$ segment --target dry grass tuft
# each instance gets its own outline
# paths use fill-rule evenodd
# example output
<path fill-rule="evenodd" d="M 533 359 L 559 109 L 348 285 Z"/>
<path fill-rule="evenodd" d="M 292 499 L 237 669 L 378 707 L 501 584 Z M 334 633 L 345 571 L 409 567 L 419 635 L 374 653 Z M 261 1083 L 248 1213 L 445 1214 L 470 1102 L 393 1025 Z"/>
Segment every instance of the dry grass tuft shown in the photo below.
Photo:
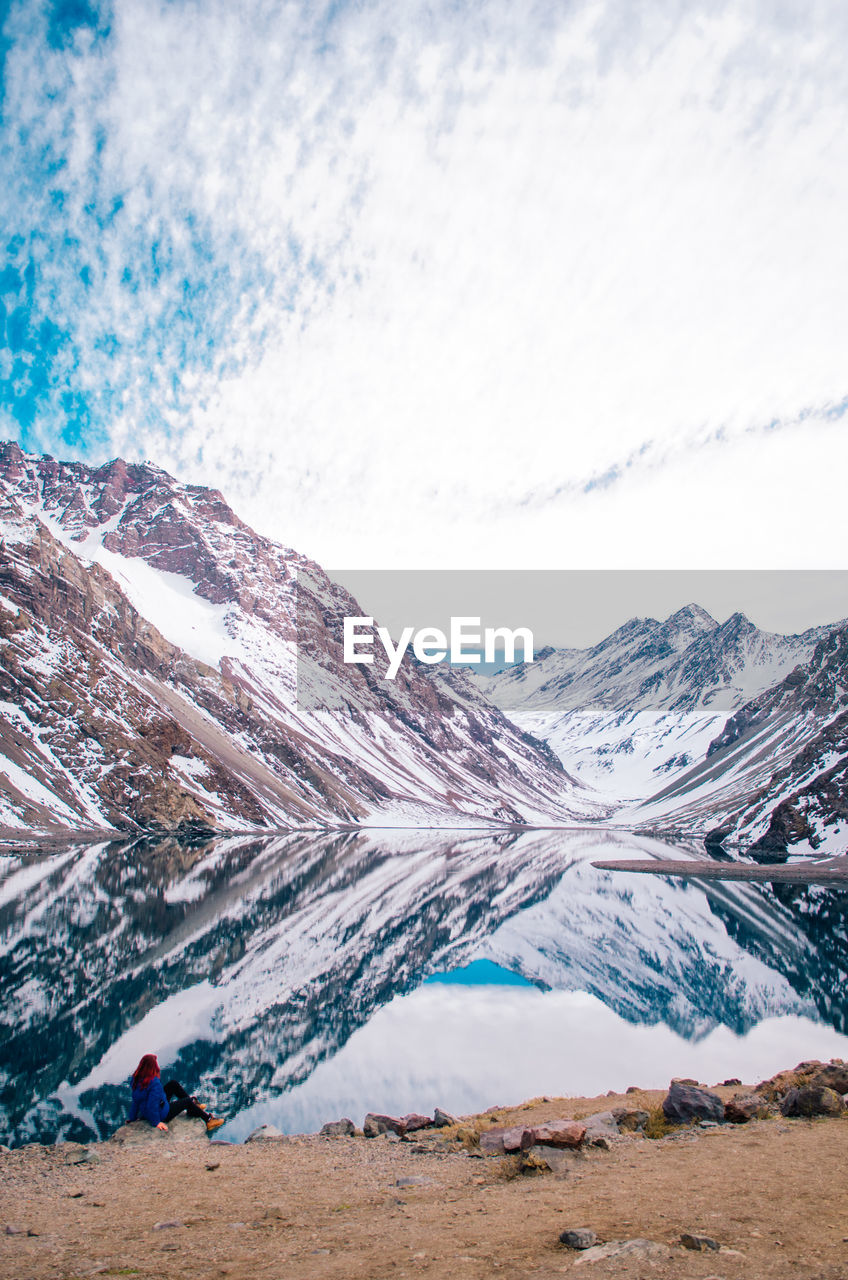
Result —
<path fill-rule="evenodd" d="M 649 1117 L 645 1130 L 645 1136 L 650 1139 L 661 1139 L 681 1127 L 672 1123 L 666 1117 L 661 1104 L 657 1104 L 649 1109 L 648 1113 Z"/>

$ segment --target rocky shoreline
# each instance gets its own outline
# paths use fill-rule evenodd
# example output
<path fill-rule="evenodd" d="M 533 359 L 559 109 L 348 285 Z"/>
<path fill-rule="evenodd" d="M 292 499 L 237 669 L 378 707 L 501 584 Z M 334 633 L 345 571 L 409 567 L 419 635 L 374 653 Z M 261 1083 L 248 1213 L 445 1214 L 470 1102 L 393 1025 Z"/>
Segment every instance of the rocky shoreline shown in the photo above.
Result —
<path fill-rule="evenodd" d="M 136 1121 L 102 1143 L 23 1147 L 0 1155 L 0 1277 L 10 1280 L 69 1280 L 99 1274 L 254 1277 L 287 1259 L 291 1268 L 273 1274 L 317 1277 L 489 1276 L 506 1267 L 511 1280 L 549 1280 L 555 1273 L 592 1263 L 591 1275 L 638 1276 L 646 1265 L 658 1277 L 708 1276 L 699 1258 L 713 1258 L 723 1280 L 750 1275 L 801 1280 L 844 1280 L 848 1252 L 848 1192 L 838 1174 L 848 1135 L 848 1064 L 807 1061 L 748 1088 L 735 1079 L 710 1087 L 692 1080 L 673 1080 L 667 1091 L 630 1090 L 596 1099 L 541 1099 L 472 1116 L 368 1115 L 360 1130 L 348 1119 L 328 1122 L 319 1135 L 284 1135 L 265 1125 L 240 1145 L 209 1138 L 202 1123 L 178 1118 L 164 1134 Z M 809 1208 L 826 1194 L 830 1225 L 810 1219 Z M 829 1260 L 816 1257 L 827 1233 Z M 761 1199 L 755 1214 L 748 1212 L 750 1196 Z M 796 1246 L 783 1252 L 787 1235 Z"/>

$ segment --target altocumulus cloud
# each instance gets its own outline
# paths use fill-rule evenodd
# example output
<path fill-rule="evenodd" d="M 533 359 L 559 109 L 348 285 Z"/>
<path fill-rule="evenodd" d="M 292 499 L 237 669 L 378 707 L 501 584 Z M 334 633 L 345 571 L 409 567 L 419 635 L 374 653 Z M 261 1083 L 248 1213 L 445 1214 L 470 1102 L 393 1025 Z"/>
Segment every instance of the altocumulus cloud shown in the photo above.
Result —
<path fill-rule="evenodd" d="M 82 456 L 151 457 L 180 474 L 218 484 L 255 523 L 329 562 L 432 563 L 461 548 L 469 562 L 527 561 L 526 539 L 545 540 L 549 564 L 582 537 L 584 562 L 608 562 L 627 516 L 630 553 L 663 562 L 661 519 L 684 521 L 695 494 L 706 504 L 719 487 L 755 521 L 806 465 L 832 476 L 844 451 L 848 158 L 845 6 L 835 2 L 811 7 L 596 0 L 572 5 L 411 3 L 310 4 L 54 0 L 13 4 L 3 27 L 2 216 L 0 411 L 24 444 Z M 805 518 L 820 513 L 804 557 L 828 539 L 821 491 L 808 511 L 797 496 L 770 554 L 798 550 Z"/>

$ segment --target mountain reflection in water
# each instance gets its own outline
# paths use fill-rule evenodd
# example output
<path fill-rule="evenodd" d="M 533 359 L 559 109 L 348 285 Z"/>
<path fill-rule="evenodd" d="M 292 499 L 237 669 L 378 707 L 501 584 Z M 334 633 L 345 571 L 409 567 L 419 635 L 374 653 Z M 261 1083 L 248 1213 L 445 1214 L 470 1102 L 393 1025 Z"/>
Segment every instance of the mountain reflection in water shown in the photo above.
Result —
<path fill-rule="evenodd" d="M 447 1107 L 461 1110 L 545 1092 L 601 1091 L 630 1083 L 662 1085 L 671 1073 L 709 1075 L 717 1043 L 759 1045 L 764 1072 L 810 1056 L 846 1054 L 846 891 L 812 886 L 685 882 L 593 869 L 591 859 L 681 853 L 652 840 L 596 830 L 524 832 L 384 831 L 294 834 L 270 839 L 236 838 L 186 844 L 171 840 L 80 845 L 0 859 L 0 978 L 3 992 L 0 1039 L 0 1140 L 10 1143 L 104 1136 L 126 1115 L 128 1074 L 144 1051 L 159 1052 L 162 1065 L 233 1120 L 222 1133 L 239 1137 L 267 1117 L 289 1130 L 314 1128 L 345 1106 L 358 1124 L 367 1109 Z M 485 959 L 534 987 L 422 984 L 426 978 Z M 500 1075 L 485 1071 L 475 1045 L 502 1064 Z M 638 1067 L 641 1080 L 618 1079 Z M 476 1039 L 458 1033 L 477 1025 Z"/>

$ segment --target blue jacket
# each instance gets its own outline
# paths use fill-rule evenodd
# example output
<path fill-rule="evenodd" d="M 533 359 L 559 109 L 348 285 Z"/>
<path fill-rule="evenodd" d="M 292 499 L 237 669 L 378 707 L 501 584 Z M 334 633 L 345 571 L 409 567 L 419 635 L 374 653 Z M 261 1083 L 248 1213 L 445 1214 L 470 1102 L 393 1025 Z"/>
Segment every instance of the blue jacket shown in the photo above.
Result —
<path fill-rule="evenodd" d="M 132 1089 L 132 1104 L 129 1122 L 139 1119 L 146 1119 L 151 1126 L 155 1126 L 166 1119 L 169 1110 L 169 1106 L 160 1077 L 153 1078 L 144 1089 Z"/>

